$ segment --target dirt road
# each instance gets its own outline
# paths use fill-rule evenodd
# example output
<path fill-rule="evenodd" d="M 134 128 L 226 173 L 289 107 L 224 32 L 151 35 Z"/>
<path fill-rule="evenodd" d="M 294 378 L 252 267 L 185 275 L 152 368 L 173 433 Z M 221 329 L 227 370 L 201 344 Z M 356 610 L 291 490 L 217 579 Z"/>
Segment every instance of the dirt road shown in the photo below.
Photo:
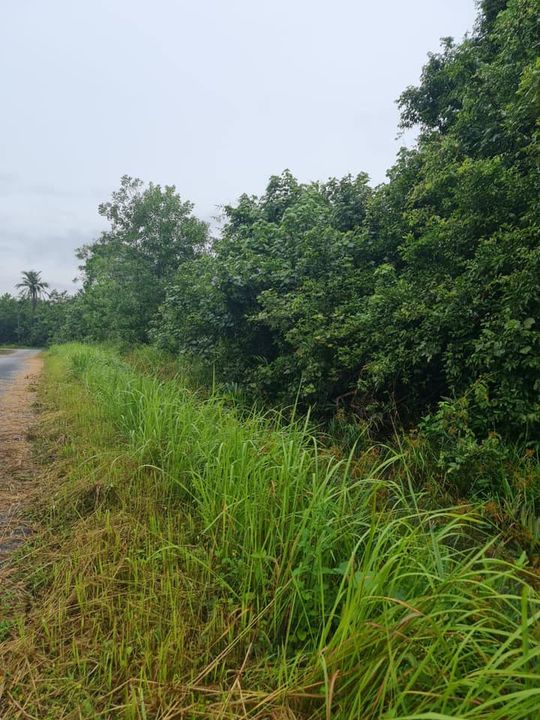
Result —
<path fill-rule="evenodd" d="M 31 448 L 27 438 L 28 431 L 34 420 L 34 385 L 42 367 L 42 361 L 38 350 L 17 350 L 0 356 L 0 569 L 4 566 L 10 554 L 20 546 L 31 530 L 22 518 L 22 512 L 31 501 L 36 490 L 32 462 Z"/>

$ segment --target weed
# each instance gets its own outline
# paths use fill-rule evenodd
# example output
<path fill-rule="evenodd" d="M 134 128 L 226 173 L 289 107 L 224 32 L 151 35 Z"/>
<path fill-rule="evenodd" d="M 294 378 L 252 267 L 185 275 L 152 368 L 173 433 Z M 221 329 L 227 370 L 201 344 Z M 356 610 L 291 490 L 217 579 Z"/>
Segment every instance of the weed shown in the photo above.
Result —
<path fill-rule="evenodd" d="M 161 380 L 122 361 L 114 352 L 92 347 L 66 346 L 50 354 L 44 400 L 62 413 L 51 416 L 49 446 L 62 438 L 63 458 L 52 465 L 54 494 L 43 510 L 45 530 L 20 566 L 30 585 L 35 577 L 31 609 L 17 618 L 12 638 L 2 644 L 8 680 L 0 704 L 5 719 L 24 717 L 213 718 L 394 718 L 449 718 L 533 720 L 540 700 L 540 605 L 527 562 L 498 559 L 484 521 L 473 505 L 427 510 L 417 491 L 404 453 L 393 451 L 344 454 L 322 450 L 307 420 L 281 421 L 272 413 L 237 411 L 218 396 L 200 397 L 178 373 Z"/>

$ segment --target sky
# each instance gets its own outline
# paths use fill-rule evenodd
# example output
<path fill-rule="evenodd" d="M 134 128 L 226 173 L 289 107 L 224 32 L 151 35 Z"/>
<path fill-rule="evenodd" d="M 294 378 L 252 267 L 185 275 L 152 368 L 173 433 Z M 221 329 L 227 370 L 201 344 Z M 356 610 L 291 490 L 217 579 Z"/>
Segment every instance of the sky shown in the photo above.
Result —
<path fill-rule="evenodd" d="M 383 182 L 400 146 L 413 138 L 397 139 L 399 116 L 395 101 L 406 86 L 417 83 L 428 52 L 438 50 L 440 37 L 460 38 L 473 27 L 476 11 L 473 0 L 0 0 L 0 292 L 14 292 L 22 270 L 38 269 L 53 288 L 74 292 L 77 272 L 76 248 L 93 240 L 105 226 L 96 206 L 109 198 L 124 174 L 163 184 L 175 184 L 183 199 L 191 200 L 199 217 L 211 222 L 223 204 L 233 202 L 242 192 L 262 194 L 270 175 L 290 169 L 302 182 L 367 171 L 374 185 Z"/>

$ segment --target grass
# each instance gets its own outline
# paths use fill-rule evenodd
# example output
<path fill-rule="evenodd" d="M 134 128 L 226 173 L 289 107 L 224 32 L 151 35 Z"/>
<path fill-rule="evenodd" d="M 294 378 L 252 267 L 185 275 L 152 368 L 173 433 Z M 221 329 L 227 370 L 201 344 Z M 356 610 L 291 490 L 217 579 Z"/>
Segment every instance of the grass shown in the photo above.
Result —
<path fill-rule="evenodd" d="M 51 494 L 39 510 L 44 530 L 17 560 L 19 584 L 3 594 L 5 637 L 0 649 L 5 678 L 0 683 L 1 718 L 247 718 L 349 720 L 353 718 L 535 720 L 540 704 L 540 608 L 537 577 L 525 559 L 502 559 L 479 514 L 471 505 L 425 510 L 422 496 L 413 491 L 405 453 L 370 450 L 341 457 L 319 446 L 306 419 L 285 423 L 276 413 L 240 412 L 218 396 L 202 397 L 181 377 L 160 378 L 124 362 L 112 351 L 74 345 L 49 352 L 42 401 L 45 407 L 40 451 Z"/>

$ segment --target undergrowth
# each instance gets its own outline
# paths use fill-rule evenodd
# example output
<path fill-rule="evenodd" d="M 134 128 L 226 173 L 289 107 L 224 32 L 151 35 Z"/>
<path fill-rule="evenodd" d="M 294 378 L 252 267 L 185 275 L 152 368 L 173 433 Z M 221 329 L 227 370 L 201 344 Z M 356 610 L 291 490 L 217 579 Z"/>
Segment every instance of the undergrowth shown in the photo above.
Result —
<path fill-rule="evenodd" d="M 17 558 L 14 575 L 24 602 L 13 603 L 7 589 L 0 593 L 3 612 L 9 622 L 0 647 L 4 679 L 0 683 L 1 718 L 123 718 L 128 719 L 223 718 L 368 720 L 378 718 L 409 719 L 536 720 L 540 703 L 540 608 L 536 577 L 524 555 L 514 560 L 501 554 L 482 517 L 471 504 L 433 510 L 415 489 L 407 452 L 387 449 L 384 454 L 368 449 L 340 457 L 317 442 L 306 419 L 286 422 L 275 413 L 238 412 L 219 396 L 201 397 L 184 378 L 167 371 L 159 378 L 120 359 L 113 351 L 72 344 L 49 352 L 41 399 L 44 409 L 39 449 L 46 491 L 38 512 L 43 529 Z"/>

